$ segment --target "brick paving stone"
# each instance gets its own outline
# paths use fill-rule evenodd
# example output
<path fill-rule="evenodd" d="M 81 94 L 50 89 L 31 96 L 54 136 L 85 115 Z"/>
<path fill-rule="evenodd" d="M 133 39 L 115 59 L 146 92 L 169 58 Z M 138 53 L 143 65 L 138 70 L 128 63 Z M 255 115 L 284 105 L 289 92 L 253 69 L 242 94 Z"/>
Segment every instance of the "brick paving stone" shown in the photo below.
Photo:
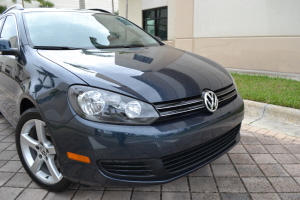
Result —
<path fill-rule="evenodd" d="M 218 192 L 216 184 L 214 180 L 214 178 L 210 177 L 189 177 L 190 184 L 191 190 L 191 192 L 205 192 L 203 193 L 212 192 Z"/>
<path fill-rule="evenodd" d="M 15 174 L 13 173 L 0 172 L 0 186 L 2 186 Z"/>
<path fill-rule="evenodd" d="M 101 200 L 129 200 L 131 196 L 131 191 L 105 191 Z"/>
<path fill-rule="evenodd" d="M 259 164 L 273 164 L 278 162 L 269 154 L 251 154 L 251 155 L 256 163 Z"/>
<path fill-rule="evenodd" d="M 276 139 L 273 137 L 259 137 L 258 140 L 264 145 L 279 144 L 280 144 L 277 139 Z"/>
<path fill-rule="evenodd" d="M 263 174 L 257 165 L 236 165 L 237 170 L 241 177 L 249 177 L 264 176 Z"/>
<path fill-rule="evenodd" d="M 11 157 L 11 161 L 20 161 L 19 156 L 17 153 L 12 159 Z"/>
<path fill-rule="evenodd" d="M 133 192 L 132 199 L 133 200 L 149 200 L 160 199 L 160 192 Z"/>
<path fill-rule="evenodd" d="M 17 188 L 5 187 L 1 187 L 0 190 L 0 199 L 3 200 L 9 200 L 14 199 L 20 194 L 23 189 L 24 188 Z"/>
<path fill-rule="evenodd" d="M 235 147 L 231 149 L 228 153 L 235 154 L 243 153 L 243 154 L 247 153 L 246 149 L 242 146 L 244 145 L 236 145 Z"/>
<path fill-rule="evenodd" d="M 133 188 L 131 187 L 106 187 L 105 190 L 108 191 L 132 191 Z M 92 186 L 90 187 L 95 187 L 95 190 L 99 190 L 97 186 Z"/>
<path fill-rule="evenodd" d="M 2 151 L 9 147 L 12 143 L 0 143 L 0 151 Z"/>
<path fill-rule="evenodd" d="M 274 176 L 273 177 L 285 176 L 289 176 L 289 175 L 283 167 L 279 164 L 260 164 L 259 166 L 263 172 L 266 176 L 270 177 Z"/>
<path fill-rule="evenodd" d="M 280 198 L 278 194 L 276 193 L 251 193 L 251 196 L 253 200 L 280 200 Z"/>
<path fill-rule="evenodd" d="M 179 192 L 181 193 L 177 192 L 178 193 L 172 192 L 163 192 L 162 195 L 162 200 L 185 200 L 190 199 L 190 194 L 187 192 Z M 158 199 L 160 198 L 155 198 Z"/>
<path fill-rule="evenodd" d="M 257 127 L 253 127 L 249 129 L 246 131 L 255 132 L 256 132 L 260 130 L 262 128 Z"/>
<path fill-rule="evenodd" d="M 270 131 L 266 129 L 259 129 L 261 130 L 256 131 L 256 133 L 265 134 Z"/>
<path fill-rule="evenodd" d="M 9 172 L 15 172 L 19 170 L 22 166 L 21 162 L 19 161 L 8 161 L 7 163 L 3 165 L 0 169 L 0 171 Z"/>
<path fill-rule="evenodd" d="M 300 185 L 300 177 L 294 177 L 294 178 L 299 185 Z"/>
<path fill-rule="evenodd" d="M 5 142 L 14 143 L 15 141 L 15 136 L 13 135 L 8 135 L 10 136 L 6 136 L 1 142 Z M 1 137 L 1 136 L 0 135 L 0 137 Z"/>
<path fill-rule="evenodd" d="M 8 162 L 6 161 L 4 161 L 0 160 L 0 168 L 6 163 Z"/>
<path fill-rule="evenodd" d="M 288 145 L 294 143 L 292 142 L 296 139 L 293 137 L 288 136 L 284 138 L 285 139 L 279 140 L 278 139 L 279 143 Z"/>
<path fill-rule="evenodd" d="M 180 178 L 176 180 L 166 184 L 162 185 L 162 191 L 189 191 L 187 177 L 184 177 Z"/>
<path fill-rule="evenodd" d="M 244 187 L 240 178 L 230 177 L 225 177 L 227 178 L 221 177 L 216 177 L 217 184 L 220 191 L 226 193 L 226 192 L 231 193 L 237 193 L 246 192 L 245 188 Z"/>
<path fill-rule="evenodd" d="M 244 146 L 249 153 L 252 154 L 259 154 L 268 153 L 268 152 L 264 147 L 263 145 L 244 145 Z"/>
<path fill-rule="evenodd" d="M 300 149 L 299 145 L 291 144 L 293 145 L 284 145 L 291 153 L 296 154 L 300 154 Z"/>
<path fill-rule="evenodd" d="M 211 165 L 207 165 L 195 171 L 188 175 L 191 176 L 200 176 L 209 177 L 213 176 L 212 173 L 210 166 Z"/>
<path fill-rule="evenodd" d="M 2 151 L 0 154 L 0 160 L 9 160 L 15 156 L 16 154 L 17 156 L 17 151 Z"/>
<path fill-rule="evenodd" d="M 48 192 L 47 190 L 39 189 L 32 189 L 28 188 L 26 189 L 21 193 L 17 199 L 18 200 L 41 200 L 45 197 Z"/>
<path fill-rule="evenodd" d="M 272 154 L 273 157 L 281 164 L 299 164 L 300 162 L 296 157 L 291 154 Z"/>
<path fill-rule="evenodd" d="M 8 136 L 0 136 L 0 141 L 3 142 L 1 141 L 7 137 Z"/>
<path fill-rule="evenodd" d="M 212 164 L 231 164 L 231 162 L 227 154 L 224 154 L 224 155 L 220 157 L 211 163 Z"/>
<path fill-rule="evenodd" d="M 299 161 L 300 159 L 300 154 L 294 154 L 294 156 L 298 158 Z"/>
<path fill-rule="evenodd" d="M 284 164 L 282 165 L 288 173 L 292 176 L 300 176 L 300 164 Z"/>
<path fill-rule="evenodd" d="M 15 132 L 15 129 L 12 127 L 10 127 L 4 130 L 0 131 L 0 135 L 2 136 L 6 136 L 10 135 Z"/>
<path fill-rule="evenodd" d="M 221 200 L 221 199 L 218 193 L 192 193 L 192 200 Z"/>
<path fill-rule="evenodd" d="M 80 185 L 79 188 L 79 190 L 95 190 L 100 191 L 105 190 L 105 188 L 100 186 L 92 186 Z M 133 189 L 131 188 L 127 188 L 123 190 L 127 190 L 131 191 Z M 120 188 L 116 188 L 118 189 L 111 189 L 114 190 L 120 190 Z M 107 188 L 107 190 L 112 190 L 109 188 Z"/>
<path fill-rule="evenodd" d="M 221 193 L 222 199 L 225 200 L 251 200 L 250 196 L 246 193 Z"/>
<path fill-rule="evenodd" d="M 0 126 L 0 131 L 2 131 L 11 126 L 9 123 L 1 123 Z"/>
<path fill-rule="evenodd" d="M 292 142 L 294 143 L 292 144 L 299 145 L 300 145 L 300 138 L 298 138 Z"/>
<path fill-rule="evenodd" d="M 238 175 L 233 165 L 211 165 L 213 172 L 214 176 L 218 177 L 219 176 L 223 177 L 234 176 L 238 176 Z"/>
<path fill-rule="evenodd" d="M 272 131 L 269 131 L 263 135 L 270 136 L 276 136 L 280 135 L 282 137 L 279 139 L 282 139 L 287 136 L 284 134 L 283 134 L 276 132 Z"/>
<path fill-rule="evenodd" d="M 264 146 L 270 153 L 275 154 L 285 154 L 290 152 L 282 145 L 264 145 Z"/>
<path fill-rule="evenodd" d="M 46 200 L 71 200 L 73 197 L 76 191 L 74 190 L 65 190 L 67 191 L 59 192 L 60 193 L 53 192 L 49 192 L 45 198 L 43 199 Z"/>
<path fill-rule="evenodd" d="M 229 155 L 231 159 L 234 164 L 255 164 L 253 160 L 252 159 L 249 154 L 229 154 Z"/>
<path fill-rule="evenodd" d="M 245 137 L 241 137 L 241 143 L 245 145 L 246 144 L 262 144 L 260 142 L 256 137 L 252 136 L 243 136 Z"/>
<path fill-rule="evenodd" d="M 246 178 L 242 178 L 243 181 L 247 189 L 250 193 L 267 192 L 275 192 L 275 191 L 267 179 L 262 177 L 248 177 Z"/>
<path fill-rule="evenodd" d="M 11 145 L 5 150 L 13 151 L 17 151 L 16 144 L 14 143 L 11 144 L 10 142 Z"/>
<path fill-rule="evenodd" d="M 72 200 L 97 200 L 101 199 L 102 195 L 103 195 L 103 191 L 87 190 L 78 190 Z"/>
<path fill-rule="evenodd" d="M 300 192 L 300 188 L 299 184 L 298 184 L 290 177 L 270 177 L 268 178 L 271 183 L 277 192 Z"/>
<path fill-rule="evenodd" d="M 7 187 L 25 187 L 29 185 L 31 181 L 31 179 L 27 173 L 17 173 L 4 185 Z"/>
<path fill-rule="evenodd" d="M 42 188 L 38 185 L 33 181 L 32 181 L 27 188 L 40 189 Z"/>
<path fill-rule="evenodd" d="M 159 185 L 156 186 L 142 187 L 135 187 L 134 190 L 135 191 L 152 192 L 155 191 L 160 191 L 161 190 L 161 186 Z"/>
<path fill-rule="evenodd" d="M 279 194 L 282 199 L 283 200 L 299 200 L 300 198 L 300 193 L 279 193 Z"/>

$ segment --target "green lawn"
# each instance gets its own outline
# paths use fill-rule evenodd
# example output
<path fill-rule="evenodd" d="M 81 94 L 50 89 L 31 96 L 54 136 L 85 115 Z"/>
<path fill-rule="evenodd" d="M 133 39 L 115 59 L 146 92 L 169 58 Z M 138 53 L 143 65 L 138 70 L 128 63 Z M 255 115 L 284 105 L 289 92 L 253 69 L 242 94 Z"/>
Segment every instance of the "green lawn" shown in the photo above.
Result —
<path fill-rule="evenodd" d="M 300 109 L 300 81 L 298 81 L 287 79 L 275 77 L 262 76 L 258 75 L 252 75 L 232 73 L 237 85 L 239 92 L 244 99 L 250 100 L 272 104 L 277 105 L 294 108 Z"/>

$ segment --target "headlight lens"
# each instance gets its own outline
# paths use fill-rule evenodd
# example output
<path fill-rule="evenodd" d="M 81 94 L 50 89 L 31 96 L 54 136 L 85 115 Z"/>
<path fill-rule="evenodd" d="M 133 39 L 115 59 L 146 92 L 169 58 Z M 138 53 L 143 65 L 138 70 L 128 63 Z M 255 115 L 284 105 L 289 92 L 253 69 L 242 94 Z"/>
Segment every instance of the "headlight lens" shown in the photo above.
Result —
<path fill-rule="evenodd" d="M 78 115 L 89 120 L 107 123 L 126 124 L 145 125 L 150 124 L 156 120 L 159 116 L 153 106 L 149 104 L 129 97 L 111 92 L 104 90 L 83 86 L 76 85 L 70 87 L 68 93 L 69 100 L 73 108 Z"/>

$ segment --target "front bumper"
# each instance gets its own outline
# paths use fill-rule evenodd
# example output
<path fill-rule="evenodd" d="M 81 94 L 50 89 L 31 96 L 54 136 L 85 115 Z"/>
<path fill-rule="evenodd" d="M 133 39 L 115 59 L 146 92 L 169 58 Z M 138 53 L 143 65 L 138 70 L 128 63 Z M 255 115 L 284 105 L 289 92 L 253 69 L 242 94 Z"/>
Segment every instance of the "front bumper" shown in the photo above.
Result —
<path fill-rule="evenodd" d="M 67 178 L 75 182 L 92 185 L 121 186 L 139 186 L 165 183 L 180 177 L 197 169 L 207 164 L 225 153 L 238 143 L 240 138 L 239 135 L 240 126 L 244 113 L 244 106 L 241 97 L 239 96 L 229 104 L 219 109 L 214 113 L 199 113 L 166 121 L 157 122 L 150 126 L 133 126 L 104 124 L 89 121 L 76 116 L 66 124 L 61 124 L 53 122 L 47 122 L 48 128 L 53 138 L 57 151 L 61 173 Z M 83 163 L 68 159 L 66 152 L 70 152 L 90 157 L 91 163 L 89 164 Z"/>

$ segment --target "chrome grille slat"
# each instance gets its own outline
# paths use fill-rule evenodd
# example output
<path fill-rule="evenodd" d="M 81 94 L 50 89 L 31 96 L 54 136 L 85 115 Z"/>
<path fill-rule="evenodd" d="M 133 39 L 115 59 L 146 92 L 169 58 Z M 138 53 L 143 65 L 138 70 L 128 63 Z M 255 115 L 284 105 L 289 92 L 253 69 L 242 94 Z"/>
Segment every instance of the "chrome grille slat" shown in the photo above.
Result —
<path fill-rule="evenodd" d="M 182 116 L 179 114 L 191 114 L 197 112 L 201 111 L 200 110 L 205 108 L 205 105 L 202 96 L 195 96 L 197 97 L 192 97 L 188 99 L 182 99 L 177 101 L 169 102 L 163 103 L 165 102 L 154 103 L 155 108 L 156 108 L 159 113 L 162 120 L 179 116 Z M 220 107 L 221 106 L 225 105 L 228 103 L 232 101 L 237 94 L 237 92 L 234 85 L 232 84 L 222 88 L 214 91 L 218 98 Z"/>

